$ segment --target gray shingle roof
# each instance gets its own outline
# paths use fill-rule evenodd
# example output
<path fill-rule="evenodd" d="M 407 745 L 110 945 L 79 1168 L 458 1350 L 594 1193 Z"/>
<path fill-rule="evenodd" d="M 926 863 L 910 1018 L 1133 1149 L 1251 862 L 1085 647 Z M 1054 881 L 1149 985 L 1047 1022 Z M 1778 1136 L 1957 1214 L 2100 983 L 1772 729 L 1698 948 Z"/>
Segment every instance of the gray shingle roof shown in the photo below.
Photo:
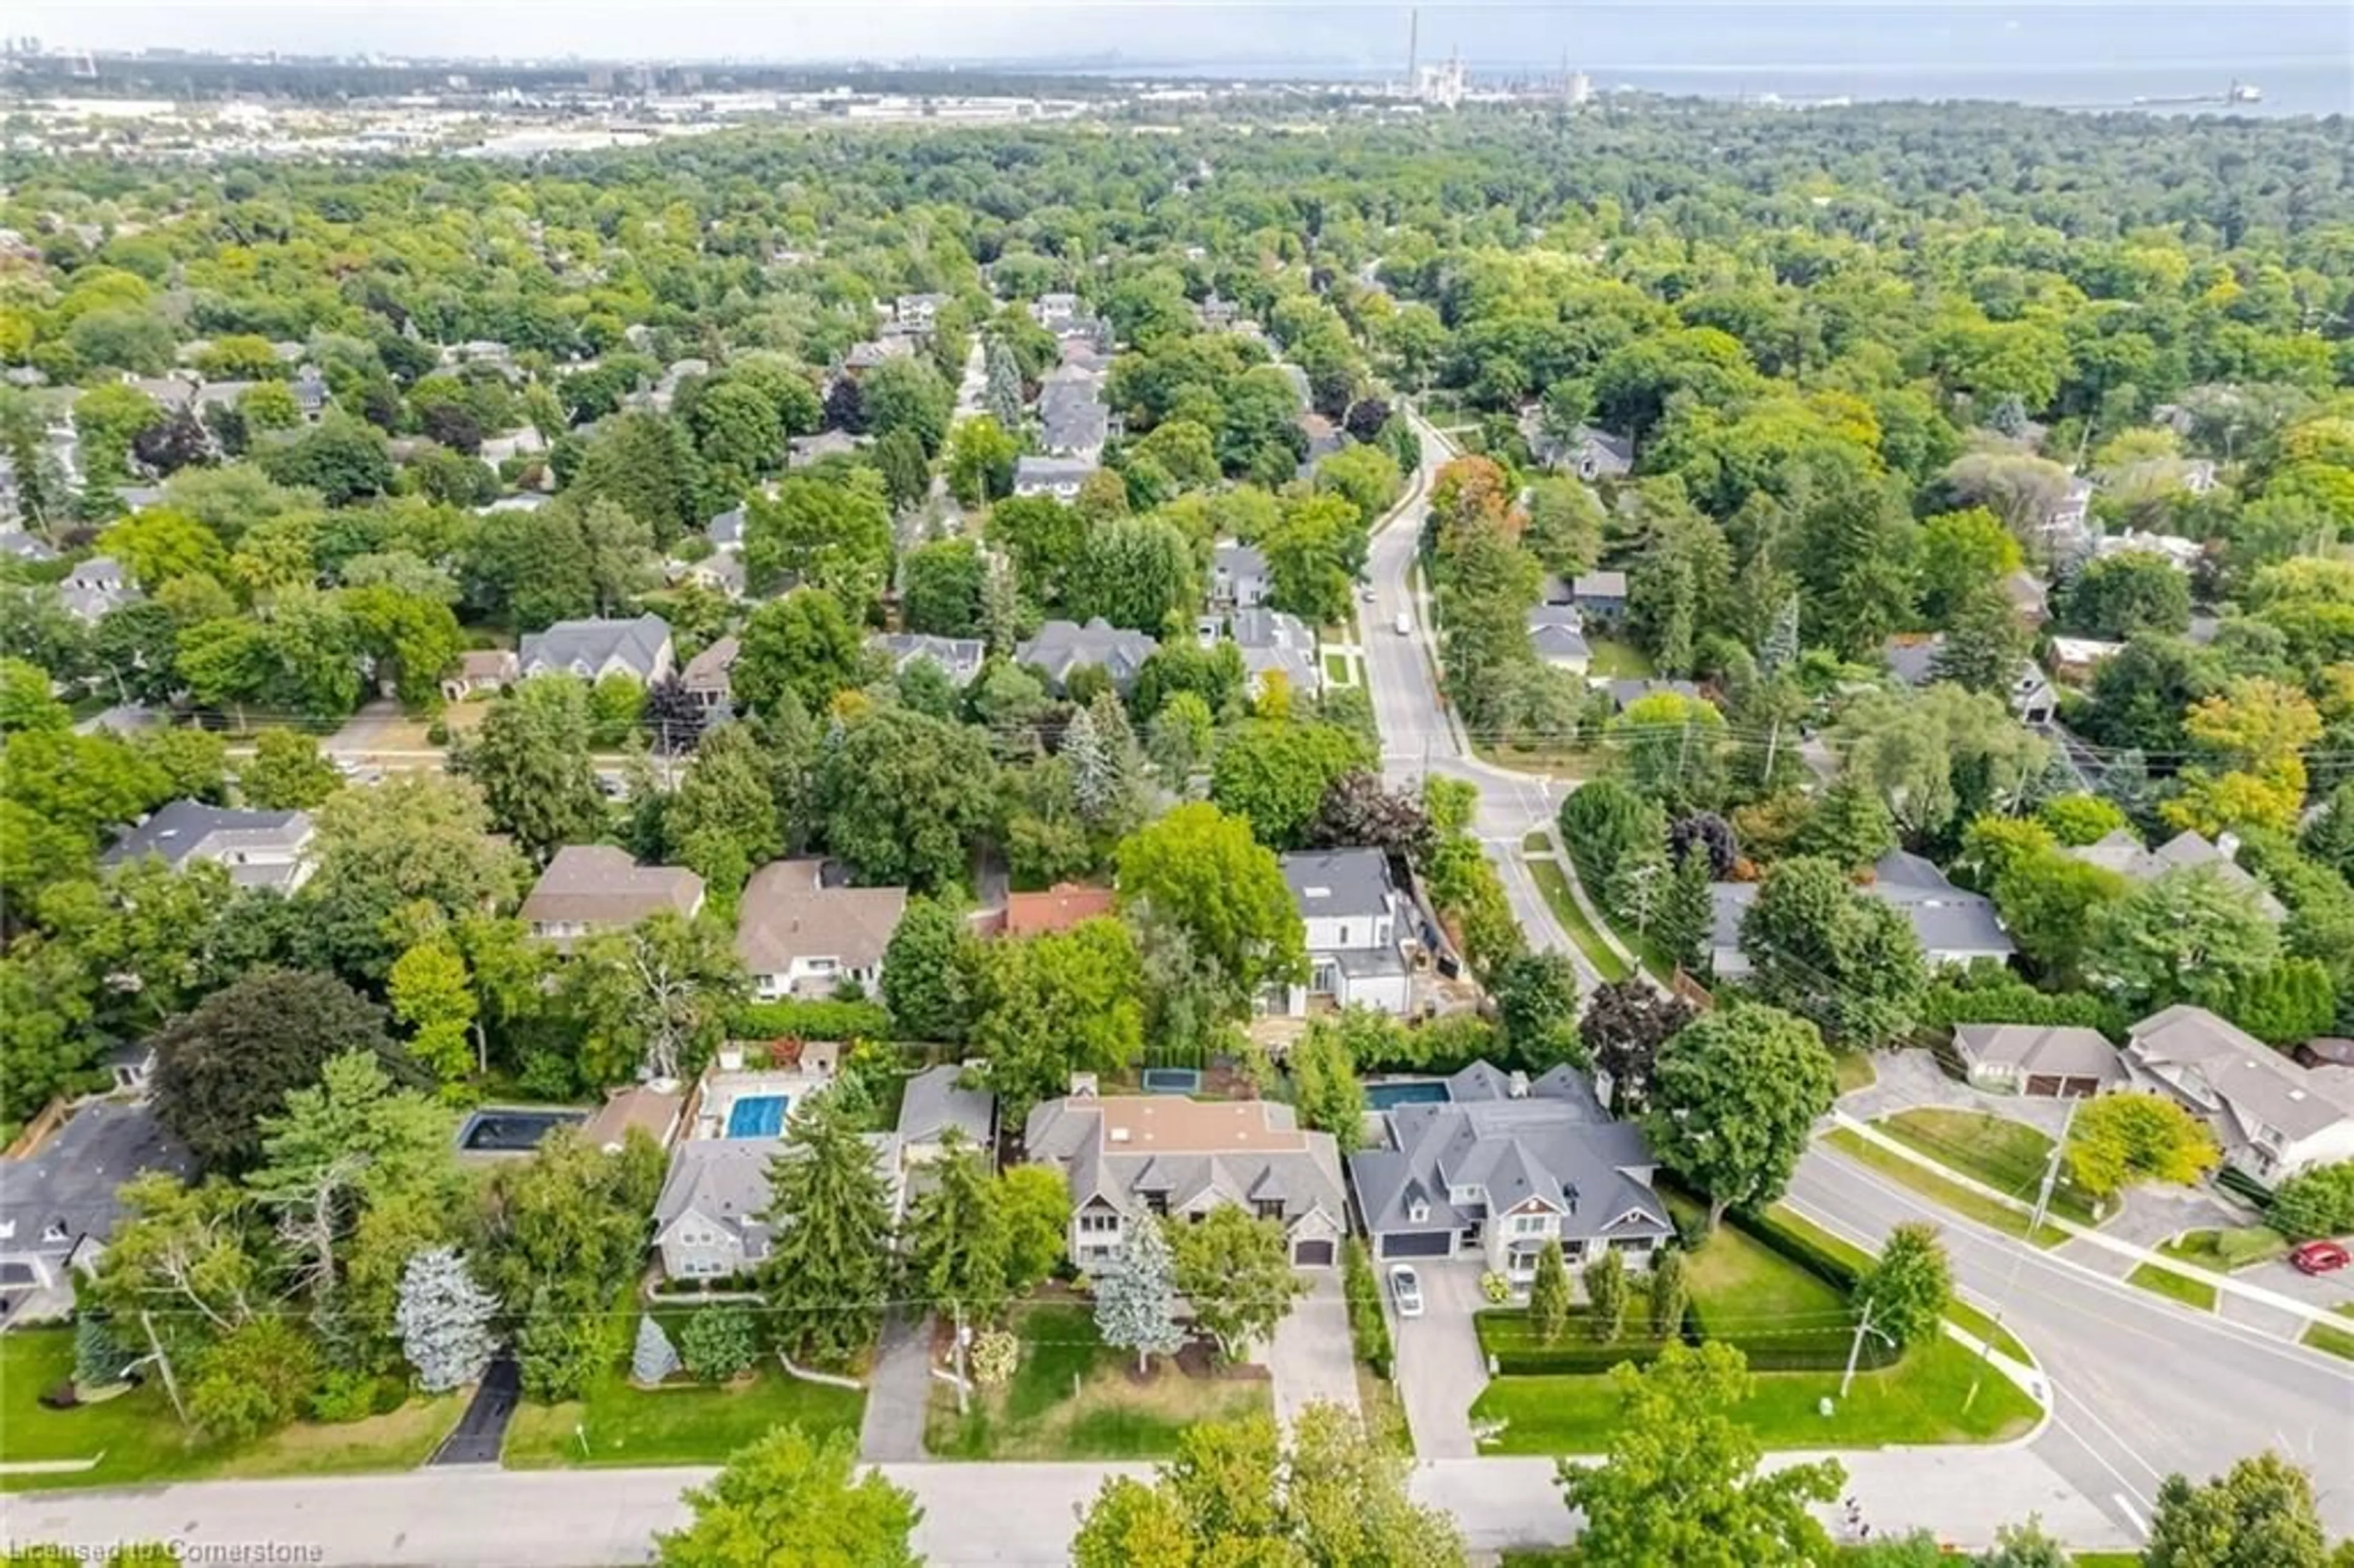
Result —
<path fill-rule="evenodd" d="M 1346 1195 L 1337 1146 L 1330 1134 L 1299 1129 L 1292 1107 L 1269 1101 L 1205 1103 L 1160 1097 L 1074 1097 L 1044 1102 L 1033 1109 L 1024 1127 L 1024 1147 L 1030 1160 L 1064 1169 L 1076 1203 L 1098 1201 L 1128 1214 L 1149 1212 L 1148 1195 L 1160 1194 L 1171 1212 L 1218 1202 L 1280 1202 L 1286 1224 L 1319 1210 L 1337 1224 L 1345 1223 Z"/>
<path fill-rule="evenodd" d="M 122 864 L 154 853 L 176 869 L 197 858 L 225 860 L 240 853 L 296 854 L 312 833 L 311 818 L 301 810 L 258 811 L 216 807 L 183 798 L 164 805 L 122 836 L 101 858 L 103 865 Z"/>
<path fill-rule="evenodd" d="M 2305 1068 L 2205 1008 L 2179 1003 L 2130 1026 L 2128 1054 L 2136 1066 L 2159 1065 L 2195 1071 L 2244 1129 L 2252 1119 L 2275 1128 L 2292 1139 L 2303 1139 L 2354 1117 L 2354 1072 L 2339 1067 Z"/>
<path fill-rule="evenodd" d="M 995 1103 L 993 1095 L 985 1088 L 961 1086 L 960 1081 L 966 1070 L 959 1065 L 937 1065 L 913 1075 L 907 1082 L 896 1128 L 903 1144 L 938 1142 L 944 1130 L 953 1126 L 978 1145 L 988 1146 L 994 1129 Z"/>
<path fill-rule="evenodd" d="M 670 639 L 670 629 L 659 616 L 645 614 L 631 620 L 595 619 L 558 621 L 543 631 L 523 635 L 518 651 L 519 665 L 525 675 L 545 671 L 566 671 L 578 664 L 593 672 L 615 658 L 650 680 Z"/>
<path fill-rule="evenodd" d="M 1082 625 L 1065 620 L 1045 621 L 1035 635 L 1016 648 L 1017 662 L 1044 669 L 1055 685 L 1060 686 L 1074 669 L 1086 665 L 1102 666 L 1116 685 L 1125 690 L 1147 659 L 1159 649 L 1156 641 L 1145 632 L 1114 627 L 1099 616 Z"/>
<path fill-rule="evenodd" d="M 979 673 L 986 657 L 986 645 L 981 639 L 944 637 L 912 633 L 878 633 L 870 639 L 870 644 L 890 655 L 895 671 L 903 672 L 917 660 L 930 660 L 959 686 L 968 684 Z"/>
<path fill-rule="evenodd" d="M 1954 1029 L 1954 1043 L 1967 1063 L 2008 1065 L 2024 1074 L 2096 1078 L 2105 1084 L 2123 1082 L 2126 1076 L 2115 1048 L 2097 1030 L 2073 1026 L 2009 1024 L 1964 1024 Z"/>
<path fill-rule="evenodd" d="M 832 958 L 848 968 L 867 969 L 878 964 L 906 907 L 906 888 L 823 886 L 822 861 L 811 857 L 771 862 L 755 873 L 740 896 L 736 951 L 752 976 L 787 974 L 796 958 Z"/>
<path fill-rule="evenodd" d="M 700 906 L 704 894 L 703 880 L 686 868 L 640 864 L 625 851 L 608 845 L 567 845 L 557 852 L 522 905 L 518 916 L 526 922 L 581 923 L 599 927 L 625 927 L 666 909 L 685 916 Z"/>
<path fill-rule="evenodd" d="M 1385 857 L 1380 850 L 1366 848 L 1293 853 L 1280 857 L 1284 877 L 1303 918 L 1376 916 L 1389 911 L 1392 887 Z"/>
<path fill-rule="evenodd" d="M 38 1254 L 63 1258 L 86 1237 L 103 1244 L 122 1213 L 116 1193 L 122 1184 L 143 1171 L 168 1171 L 186 1179 L 194 1175 L 196 1164 L 189 1151 L 160 1126 L 148 1106 L 102 1102 L 83 1106 L 27 1158 L 0 1161 L 0 1251 Z"/>
<path fill-rule="evenodd" d="M 2206 866 L 2225 885 L 2252 895 L 2265 916 L 2275 921 L 2286 918 L 2286 909 L 2257 879 L 2244 869 L 2221 845 L 2189 829 L 2154 848 L 2145 849 L 2128 830 L 2117 829 L 2091 844 L 2069 849 L 2063 852 L 2083 862 L 2112 870 L 2136 882 L 2147 882 L 2173 871 Z"/>

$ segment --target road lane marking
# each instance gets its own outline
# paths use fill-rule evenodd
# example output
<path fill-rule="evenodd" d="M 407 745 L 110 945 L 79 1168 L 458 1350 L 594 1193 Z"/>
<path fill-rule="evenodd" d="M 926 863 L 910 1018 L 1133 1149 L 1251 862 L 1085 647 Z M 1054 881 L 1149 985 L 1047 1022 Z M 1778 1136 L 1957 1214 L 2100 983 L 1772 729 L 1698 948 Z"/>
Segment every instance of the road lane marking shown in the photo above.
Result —
<path fill-rule="evenodd" d="M 2147 1525 L 2139 1513 L 2132 1505 L 2131 1501 L 2122 1493 L 2113 1494 L 2113 1499 L 2137 1535 L 2146 1539 L 2148 1533 Z"/>

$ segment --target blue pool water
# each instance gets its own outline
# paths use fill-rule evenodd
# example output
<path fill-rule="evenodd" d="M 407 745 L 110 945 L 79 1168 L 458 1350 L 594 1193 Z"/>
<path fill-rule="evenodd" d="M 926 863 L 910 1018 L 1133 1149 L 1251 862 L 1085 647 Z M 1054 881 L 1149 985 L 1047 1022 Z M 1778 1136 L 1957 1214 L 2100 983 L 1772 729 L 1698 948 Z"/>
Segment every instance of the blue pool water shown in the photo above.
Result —
<path fill-rule="evenodd" d="M 729 1139 L 764 1139 L 778 1137 L 782 1130 L 790 1103 L 789 1096 L 778 1095 L 740 1096 L 731 1103 L 725 1135 Z"/>
<path fill-rule="evenodd" d="M 1365 1088 L 1366 1102 L 1373 1110 L 1384 1111 L 1402 1105 L 1447 1102 L 1451 1097 L 1446 1084 L 1438 1079 L 1424 1079 L 1370 1084 Z"/>
<path fill-rule="evenodd" d="M 1193 1093 L 1200 1088 L 1203 1075 L 1195 1068 L 1146 1068 L 1141 1075 L 1141 1086 L 1147 1093 L 1184 1095 Z"/>

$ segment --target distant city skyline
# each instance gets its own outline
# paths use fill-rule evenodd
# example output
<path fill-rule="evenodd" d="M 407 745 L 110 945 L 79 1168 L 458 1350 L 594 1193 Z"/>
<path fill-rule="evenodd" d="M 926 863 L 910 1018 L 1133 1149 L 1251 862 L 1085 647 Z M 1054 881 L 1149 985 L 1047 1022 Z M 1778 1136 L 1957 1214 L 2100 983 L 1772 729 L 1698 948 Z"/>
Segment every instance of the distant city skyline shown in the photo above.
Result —
<path fill-rule="evenodd" d="M 652 5 L 576 0 L 477 0 L 469 4 L 324 0 L 265 5 L 148 0 L 18 0 L 4 26 L 10 37 L 37 36 L 52 48 L 482 58 L 802 61 L 1119 61 L 1264 71 L 1287 66 L 1404 72 L 1410 6 L 1310 0 L 1271 5 L 1161 0 L 1098 0 L 1076 4 L 958 4 L 929 0 L 769 6 L 697 0 Z M 2354 8 L 2330 0 L 2270 0 L 2257 5 L 1971 3 L 1966 0 L 1735 4 L 1620 1 L 1610 5 L 1425 4 L 1421 6 L 1420 57 L 1427 64 L 1458 50 L 1476 68 L 1520 70 L 1556 68 L 1634 71 L 2130 69 L 2203 66 L 2221 70 L 2345 61 L 2354 68 Z"/>

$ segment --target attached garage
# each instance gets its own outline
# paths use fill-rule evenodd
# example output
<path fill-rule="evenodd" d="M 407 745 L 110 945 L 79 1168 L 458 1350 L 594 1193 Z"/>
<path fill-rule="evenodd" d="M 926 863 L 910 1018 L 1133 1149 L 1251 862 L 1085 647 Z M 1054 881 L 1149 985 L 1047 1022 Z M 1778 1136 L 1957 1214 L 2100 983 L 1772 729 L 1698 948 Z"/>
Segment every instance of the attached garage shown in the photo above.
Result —
<path fill-rule="evenodd" d="M 1415 1258 L 1444 1258 L 1451 1255 L 1452 1234 L 1447 1231 L 1426 1232 L 1392 1232 L 1384 1234 L 1379 1237 L 1378 1256 L 1384 1261 Z"/>
<path fill-rule="evenodd" d="M 1301 1239 L 1294 1244 L 1292 1260 L 1295 1266 L 1331 1267 L 1335 1260 L 1335 1243 L 1329 1239 Z"/>

